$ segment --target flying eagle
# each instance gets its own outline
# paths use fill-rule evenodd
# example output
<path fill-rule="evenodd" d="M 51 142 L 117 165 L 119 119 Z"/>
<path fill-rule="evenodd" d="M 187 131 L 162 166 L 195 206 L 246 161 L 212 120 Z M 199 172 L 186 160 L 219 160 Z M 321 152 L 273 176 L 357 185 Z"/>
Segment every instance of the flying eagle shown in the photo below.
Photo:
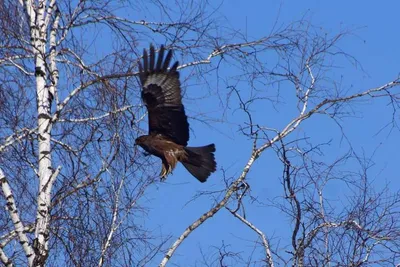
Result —
<path fill-rule="evenodd" d="M 188 171 L 201 182 L 205 182 L 212 172 L 216 171 L 216 164 L 214 156 L 215 149 L 215 145 L 211 144 L 201 147 L 188 147 L 187 143 L 189 139 L 189 126 L 182 101 L 179 74 L 177 70 L 179 63 L 175 62 L 172 67 L 168 69 L 172 56 L 172 52 L 170 49 L 164 60 L 165 47 L 161 46 L 156 62 L 155 48 L 150 44 L 150 55 L 144 48 L 143 57 L 143 66 L 139 61 L 139 76 L 142 87 L 142 91 L 141 96 L 148 110 L 149 134 L 138 137 L 134 142 L 142 147 L 146 151 L 162 160 L 162 169 L 160 174 L 162 179 L 172 172 L 176 166 L 177 162 L 181 162 Z"/>

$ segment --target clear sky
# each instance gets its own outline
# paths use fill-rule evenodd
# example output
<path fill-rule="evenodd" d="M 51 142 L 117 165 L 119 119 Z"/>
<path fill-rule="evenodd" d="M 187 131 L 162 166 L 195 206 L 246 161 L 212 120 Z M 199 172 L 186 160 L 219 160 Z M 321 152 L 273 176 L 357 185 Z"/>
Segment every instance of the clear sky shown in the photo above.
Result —
<path fill-rule="evenodd" d="M 328 35 L 334 35 L 344 30 L 350 30 L 351 34 L 344 38 L 338 45 L 343 50 L 357 59 L 361 65 L 355 65 L 343 59 L 338 59 L 337 66 L 328 75 L 339 82 L 352 93 L 384 84 L 396 78 L 400 73 L 400 51 L 399 18 L 400 2 L 396 0 L 384 1 L 321 1 L 235 0 L 225 0 L 214 16 L 226 17 L 222 20 L 228 26 L 247 33 L 249 39 L 265 36 L 275 27 L 282 27 L 294 21 L 305 18 Z M 201 184 L 180 166 L 166 182 L 153 189 L 141 203 L 151 208 L 144 225 L 158 234 L 165 236 L 172 235 L 169 245 L 183 232 L 185 228 L 215 204 L 211 197 L 205 196 L 190 202 L 194 195 L 201 191 L 216 191 L 224 188 L 221 169 L 210 177 L 207 183 Z M 396 170 L 398 163 L 399 132 L 395 130 L 391 132 L 387 128 L 379 132 L 391 119 L 390 109 L 386 100 L 378 100 L 358 103 L 355 116 L 342 121 L 348 138 L 356 152 L 373 158 L 375 164 L 370 171 L 375 184 L 378 188 L 388 182 L 395 192 L 400 188 L 400 184 Z M 206 253 L 216 253 L 212 246 L 218 247 L 223 244 L 230 244 L 233 252 L 244 252 L 244 256 L 249 256 L 258 237 L 225 210 L 221 210 L 217 215 L 209 220 L 192 234 L 178 250 L 171 260 L 171 266 L 201 266 L 201 249 Z M 195 146 L 215 143 L 217 148 L 216 157 L 219 168 L 225 168 L 227 176 L 237 177 L 245 165 L 250 155 L 251 142 L 239 134 L 238 127 L 244 118 L 240 111 L 228 110 L 225 123 L 216 122 L 211 128 L 193 120 L 189 122 L 196 135 L 191 135 L 190 145 Z M 263 202 L 283 194 L 280 182 L 282 167 L 277 161 L 275 153 L 271 151 L 262 156 L 248 175 L 248 180 L 253 194 Z M 346 140 L 342 139 L 339 128 L 333 122 L 321 116 L 316 116 L 301 126 L 295 137 L 305 134 L 315 143 L 331 141 L 331 145 L 325 147 L 323 159 L 329 162 L 339 157 L 349 148 Z M 264 231 L 275 246 L 280 239 L 282 244 L 287 242 L 293 225 L 289 219 L 276 209 L 253 204 L 247 206 L 247 218 Z M 287 113 L 285 104 L 280 105 L 272 117 L 268 111 L 273 109 L 266 100 L 252 107 L 259 121 L 272 127 L 279 128 L 286 124 L 293 114 Z M 185 100 L 189 116 L 201 109 L 215 119 L 222 119 L 217 101 L 211 96 L 205 102 Z M 326 191 L 327 196 L 331 198 L 338 197 L 344 189 L 333 184 Z M 188 96 L 197 94 L 193 90 L 201 90 L 201 86 L 191 86 L 190 80 L 186 83 Z M 344 167 L 355 172 L 359 167 L 350 162 Z M 189 70 L 183 70 L 182 77 L 189 74 Z M 246 88 L 244 84 L 239 84 L 242 91 Z M 345 205 L 338 199 L 338 207 Z M 156 258 L 154 262 L 158 263 L 161 258 Z M 215 7 L 220 6 L 215 1 Z"/>

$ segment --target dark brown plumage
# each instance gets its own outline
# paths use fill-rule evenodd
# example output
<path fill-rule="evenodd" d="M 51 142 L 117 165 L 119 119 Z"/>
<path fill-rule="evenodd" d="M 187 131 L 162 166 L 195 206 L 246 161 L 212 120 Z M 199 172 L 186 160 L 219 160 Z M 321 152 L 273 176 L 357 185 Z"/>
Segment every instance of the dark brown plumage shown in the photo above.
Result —
<path fill-rule="evenodd" d="M 187 147 L 187 143 L 189 139 L 189 126 L 182 101 L 181 91 L 179 77 L 179 73 L 177 69 L 179 63 L 175 62 L 170 69 L 168 69 L 172 56 L 172 51 L 170 50 L 164 59 L 165 48 L 161 46 L 156 63 L 155 50 L 151 44 L 149 56 L 144 49 L 143 58 L 143 66 L 139 61 L 139 76 L 142 87 L 142 91 L 141 96 L 148 110 L 149 122 L 149 134 L 141 136 L 136 139 L 135 143 L 151 154 L 158 157 L 162 160 L 162 169 L 160 174 L 163 179 L 172 172 L 178 162 L 181 162 L 189 172 L 201 182 L 205 182 L 211 173 L 216 170 L 216 163 L 214 157 L 215 145 L 213 144 L 201 147 Z"/>

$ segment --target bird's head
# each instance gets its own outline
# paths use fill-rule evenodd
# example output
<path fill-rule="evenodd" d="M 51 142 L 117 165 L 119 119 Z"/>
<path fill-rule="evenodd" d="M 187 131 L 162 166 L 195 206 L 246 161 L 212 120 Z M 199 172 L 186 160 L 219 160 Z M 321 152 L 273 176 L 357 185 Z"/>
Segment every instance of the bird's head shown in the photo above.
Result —
<path fill-rule="evenodd" d="M 141 136 L 135 139 L 135 145 L 139 145 L 142 146 L 145 142 L 147 138 L 147 136 Z"/>
<path fill-rule="evenodd" d="M 144 149 L 147 152 L 151 153 L 151 149 L 149 147 L 149 136 L 147 135 L 143 135 L 145 136 L 141 136 L 135 139 L 135 146 L 137 146 L 137 145 Z"/>

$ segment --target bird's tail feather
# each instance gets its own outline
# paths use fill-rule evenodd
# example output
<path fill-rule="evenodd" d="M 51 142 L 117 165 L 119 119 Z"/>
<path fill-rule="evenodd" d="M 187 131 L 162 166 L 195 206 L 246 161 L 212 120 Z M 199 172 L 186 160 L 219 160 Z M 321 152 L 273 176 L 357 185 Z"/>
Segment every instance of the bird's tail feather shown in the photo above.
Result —
<path fill-rule="evenodd" d="M 215 148 L 215 144 L 211 144 L 206 146 L 200 147 L 184 147 L 188 157 L 181 161 L 185 168 L 195 177 L 201 182 L 205 182 L 212 172 L 216 171 L 216 164 L 214 156 Z"/>

